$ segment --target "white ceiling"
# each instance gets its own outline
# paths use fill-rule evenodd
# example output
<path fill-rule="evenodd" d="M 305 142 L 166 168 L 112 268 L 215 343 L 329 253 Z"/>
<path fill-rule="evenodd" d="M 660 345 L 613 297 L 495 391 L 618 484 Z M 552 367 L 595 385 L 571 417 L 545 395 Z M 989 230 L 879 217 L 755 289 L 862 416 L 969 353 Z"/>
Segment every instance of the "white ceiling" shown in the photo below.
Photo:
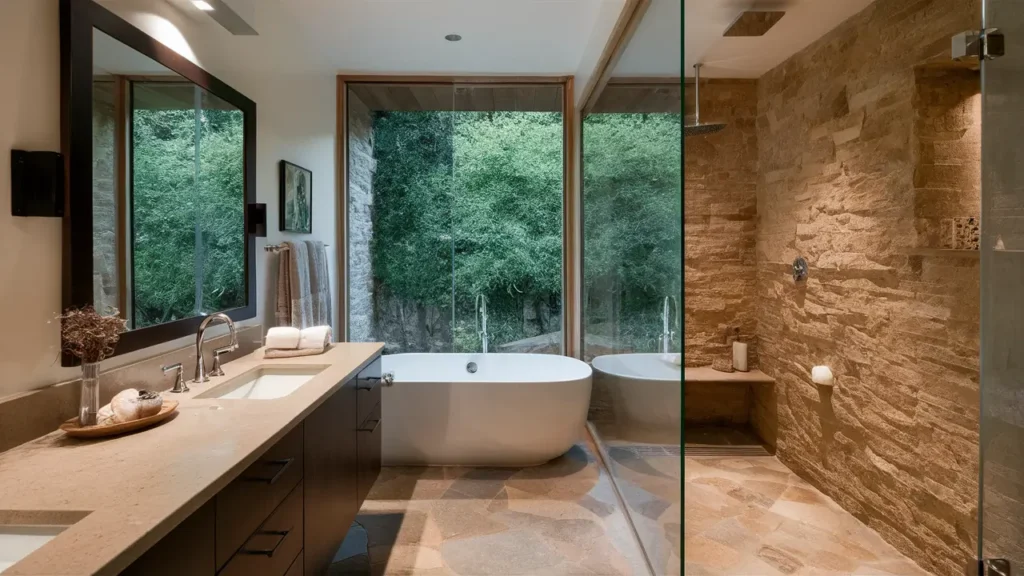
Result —
<path fill-rule="evenodd" d="M 621 6 L 624 0 L 224 0 L 260 34 L 253 37 L 233 36 L 186 0 L 99 0 L 120 10 L 142 9 L 160 2 L 171 6 L 185 18 L 204 29 L 204 37 L 211 37 L 219 58 L 244 71 L 275 71 L 349 73 L 489 74 L 567 75 L 576 73 L 598 21 L 601 7 L 611 4 Z M 443 36 L 454 33 L 464 37 L 461 42 L 447 42 Z"/>
<path fill-rule="evenodd" d="M 617 63 L 612 75 L 616 77 L 634 76 L 679 76 L 681 69 L 681 54 L 679 48 L 682 42 L 681 27 L 681 0 L 653 0 Z"/>
<path fill-rule="evenodd" d="M 93 68 L 94 74 L 147 75 L 169 75 L 174 73 L 157 62 L 147 57 L 100 31 L 94 28 L 93 33 Z"/>
<path fill-rule="evenodd" d="M 706 63 L 701 72 L 702 76 L 712 77 L 757 78 L 871 4 L 873 0 L 683 0 L 685 13 L 684 69 L 686 76 L 693 77 L 693 65 L 698 62 Z M 764 35 L 759 37 L 722 37 L 724 32 L 745 9 L 785 10 L 786 15 Z"/>

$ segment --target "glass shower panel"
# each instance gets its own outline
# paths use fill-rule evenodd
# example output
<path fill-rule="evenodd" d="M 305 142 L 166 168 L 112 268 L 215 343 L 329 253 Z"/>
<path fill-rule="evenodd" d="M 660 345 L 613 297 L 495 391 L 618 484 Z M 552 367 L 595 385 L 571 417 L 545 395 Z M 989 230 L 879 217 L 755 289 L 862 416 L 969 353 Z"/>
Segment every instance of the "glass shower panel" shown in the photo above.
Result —
<path fill-rule="evenodd" d="M 453 228 L 455 233 L 454 269 L 455 349 L 460 352 L 521 352 L 561 354 L 563 349 L 562 326 L 562 237 L 563 161 L 562 84 L 459 85 L 455 87 L 454 114 Z"/>
<path fill-rule="evenodd" d="M 453 147 L 454 143 L 453 86 L 436 84 L 350 83 L 346 95 L 348 184 L 347 231 L 348 341 L 386 341 L 385 353 L 453 351 Z"/>
<path fill-rule="evenodd" d="M 981 383 L 980 447 L 981 453 L 979 520 L 979 557 L 989 560 L 998 559 L 1007 562 L 990 564 L 987 574 L 1009 574 L 1005 567 L 1017 572 L 1024 568 L 1024 360 L 1024 196 L 1024 148 L 1018 143 L 1024 128 L 1024 16 L 1018 0 L 985 0 L 983 6 L 983 28 L 997 28 L 1005 37 L 1005 56 L 982 62 L 982 217 L 981 240 Z"/>
<path fill-rule="evenodd" d="M 682 258 L 681 213 L 682 190 L 680 88 L 677 84 L 648 84 L 622 79 L 609 84 L 583 123 L 583 354 L 586 361 L 603 354 L 681 352 L 680 322 L 677 304 L 681 301 Z M 668 318 L 664 317 L 668 297 Z"/>

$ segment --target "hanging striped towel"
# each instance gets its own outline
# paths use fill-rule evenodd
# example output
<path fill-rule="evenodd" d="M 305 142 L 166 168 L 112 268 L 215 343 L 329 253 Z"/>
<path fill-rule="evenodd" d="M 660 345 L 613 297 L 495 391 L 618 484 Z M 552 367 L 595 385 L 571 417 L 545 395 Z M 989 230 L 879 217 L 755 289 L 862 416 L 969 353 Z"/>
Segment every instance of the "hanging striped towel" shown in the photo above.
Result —
<path fill-rule="evenodd" d="M 302 242 L 285 242 L 289 249 L 282 252 L 279 265 L 277 288 L 276 322 L 278 326 L 289 326 L 300 328 L 316 324 L 312 320 L 312 295 L 310 287 L 309 268 L 309 261 L 306 244 Z"/>
<path fill-rule="evenodd" d="M 309 265 L 309 281 L 311 297 L 311 316 L 310 323 L 302 326 L 303 329 L 312 326 L 325 326 L 330 327 L 332 323 L 331 295 L 328 259 L 324 243 L 320 241 L 306 241 Z"/>

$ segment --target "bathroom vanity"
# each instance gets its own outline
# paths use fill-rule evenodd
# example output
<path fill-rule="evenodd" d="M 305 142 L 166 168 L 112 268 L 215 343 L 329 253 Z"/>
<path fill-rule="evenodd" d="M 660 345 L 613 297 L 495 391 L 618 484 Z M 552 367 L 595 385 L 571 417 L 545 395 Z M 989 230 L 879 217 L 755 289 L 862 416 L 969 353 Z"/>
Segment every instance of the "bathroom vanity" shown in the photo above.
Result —
<path fill-rule="evenodd" d="M 323 355 L 269 360 L 260 350 L 224 365 L 224 375 L 204 384 L 190 384 L 190 392 L 172 395 L 180 402 L 178 415 L 157 427 L 121 437 L 87 441 L 71 439 L 59 431 L 0 454 L 0 538 L 5 524 L 45 527 L 66 523 L 46 544 L 16 562 L 4 574 L 233 575 L 324 575 L 380 469 L 381 426 L 381 344 L 336 344 Z M 234 392 L 245 386 L 275 386 L 282 383 L 289 391 L 280 397 L 266 391 L 240 396 Z M 273 375 L 307 375 L 299 386 Z"/>

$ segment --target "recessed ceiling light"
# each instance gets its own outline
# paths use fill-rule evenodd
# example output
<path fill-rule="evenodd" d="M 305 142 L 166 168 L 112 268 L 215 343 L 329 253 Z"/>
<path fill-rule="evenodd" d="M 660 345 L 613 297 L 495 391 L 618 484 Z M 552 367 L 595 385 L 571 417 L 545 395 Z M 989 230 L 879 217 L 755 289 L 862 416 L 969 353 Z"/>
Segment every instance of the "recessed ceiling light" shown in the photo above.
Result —
<path fill-rule="evenodd" d="M 210 3 L 205 0 L 192 0 L 194 6 L 200 10 L 205 11 L 214 11 L 214 7 Z"/>
<path fill-rule="evenodd" d="M 457 42 L 461 40 L 462 39 L 461 35 L 455 34 L 449 34 L 445 36 L 445 39 L 451 42 Z"/>

